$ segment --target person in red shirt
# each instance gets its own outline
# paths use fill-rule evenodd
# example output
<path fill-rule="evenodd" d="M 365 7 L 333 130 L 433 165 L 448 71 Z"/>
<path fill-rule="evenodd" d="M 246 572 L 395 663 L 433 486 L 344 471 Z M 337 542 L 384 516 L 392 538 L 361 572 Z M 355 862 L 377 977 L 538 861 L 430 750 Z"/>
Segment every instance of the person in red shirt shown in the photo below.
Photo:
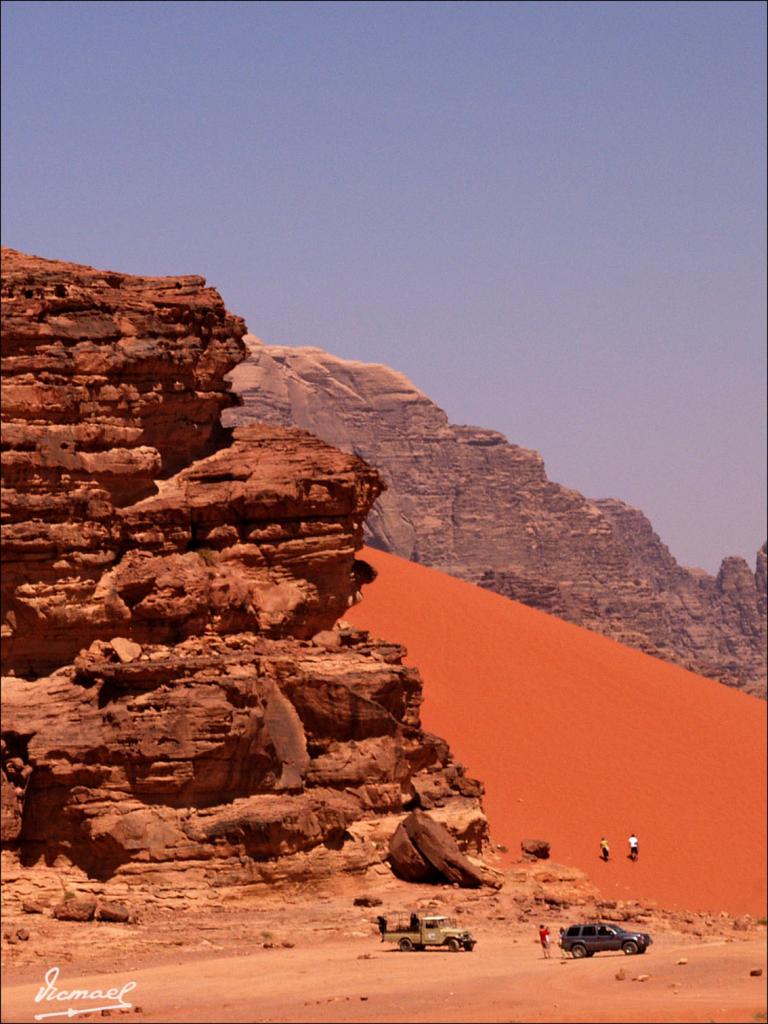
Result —
<path fill-rule="evenodd" d="M 544 958 L 550 958 L 551 955 L 550 950 L 550 931 L 544 924 L 540 924 L 539 929 L 539 938 L 543 951 Z"/>

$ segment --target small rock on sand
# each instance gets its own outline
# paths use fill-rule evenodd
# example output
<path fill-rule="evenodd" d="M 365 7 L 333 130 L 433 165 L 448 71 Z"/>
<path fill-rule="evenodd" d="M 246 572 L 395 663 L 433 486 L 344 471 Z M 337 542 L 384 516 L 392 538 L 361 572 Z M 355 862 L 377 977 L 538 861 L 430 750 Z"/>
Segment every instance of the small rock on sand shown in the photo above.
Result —
<path fill-rule="evenodd" d="M 89 921 L 93 919 L 95 914 L 97 904 L 95 899 L 88 898 L 78 899 L 75 898 L 71 899 L 66 899 L 53 908 L 53 916 L 58 919 L 62 920 L 77 921 Z"/>
<path fill-rule="evenodd" d="M 101 920 L 106 922 L 125 923 L 129 922 L 131 915 L 129 908 L 120 902 L 100 900 L 96 910 L 96 917 Z"/>
<path fill-rule="evenodd" d="M 140 656 L 142 652 L 141 645 L 121 637 L 115 637 L 110 641 L 111 645 L 121 662 L 126 663 L 134 660 Z"/>

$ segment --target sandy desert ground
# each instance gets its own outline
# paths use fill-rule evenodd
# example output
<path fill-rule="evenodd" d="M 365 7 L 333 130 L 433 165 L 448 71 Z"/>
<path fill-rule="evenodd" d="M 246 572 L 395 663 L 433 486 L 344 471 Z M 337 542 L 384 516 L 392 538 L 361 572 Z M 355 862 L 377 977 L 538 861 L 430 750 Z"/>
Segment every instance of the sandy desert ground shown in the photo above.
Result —
<path fill-rule="evenodd" d="M 690 925 L 691 930 L 647 924 L 656 941 L 646 955 L 601 954 L 588 961 L 563 958 L 558 950 L 546 961 L 535 936 L 541 910 L 521 907 L 510 885 L 498 893 L 457 891 L 449 887 L 423 887 L 391 882 L 381 888 L 382 907 L 353 907 L 354 882 L 341 880 L 332 895 L 290 895 L 238 900 L 226 909 L 173 913 L 147 910 L 138 925 L 76 924 L 39 916 L 24 916 L 30 939 L 6 947 L 2 1021 L 13 1024 L 83 1003 L 35 1003 L 46 970 L 59 965 L 58 988 L 95 990 L 136 982 L 126 999 L 132 1010 L 112 1010 L 107 1016 L 155 1022 L 515 1022 L 765 1022 L 765 927 L 738 931 L 725 919 Z M 474 953 L 425 952 L 401 953 L 380 942 L 374 921 L 377 912 L 418 904 L 451 913 L 473 930 L 479 942 Z M 552 928 L 579 918 L 575 908 L 545 917 Z M 74 1019 L 102 1018 L 101 1010 Z M 762 977 L 751 976 L 750 971 L 762 968 Z"/>
<path fill-rule="evenodd" d="M 447 739 L 456 757 L 486 786 L 484 804 L 495 840 L 517 857 L 523 837 L 549 839 L 554 860 L 582 868 L 608 897 L 656 899 L 663 906 L 766 915 L 766 703 L 563 621 L 435 571 L 368 548 L 363 555 L 380 573 L 345 618 L 378 636 L 404 643 L 424 679 L 423 727 Z M 627 860 L 627 837 L 634 830 L 640 838 L 640 860 L 635 864 Z M 612 842 L 612 861 L 603 865 L 597 853 L 601 834 Z"/>

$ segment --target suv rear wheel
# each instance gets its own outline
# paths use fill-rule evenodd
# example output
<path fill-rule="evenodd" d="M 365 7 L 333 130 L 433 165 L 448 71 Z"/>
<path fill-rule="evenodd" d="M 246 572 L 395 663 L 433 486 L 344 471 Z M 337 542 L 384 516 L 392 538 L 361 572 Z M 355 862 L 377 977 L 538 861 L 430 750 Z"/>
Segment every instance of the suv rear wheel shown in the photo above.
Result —
<path fill-rule="evenodd" d="M 627 955 L 633 955 L 638 953 L 638 944 L 633 940 L 629 940 L 624 942 L 622 946 L 623 952 Z"/>
<path fill-rule="evenodd" d="M 413 942 L 407 937 L 404 937 L 400 939 L 398 944 L 399 950 L 405 952 L 412 951 L 414 948 Z"/>
<path fill-rule="evenodd" d="M 577 943 L 572 946 L 571 950 L 573 958 L 582 958 L 586 956 L 587 952 L 586 948 L 582 943 Z"/>

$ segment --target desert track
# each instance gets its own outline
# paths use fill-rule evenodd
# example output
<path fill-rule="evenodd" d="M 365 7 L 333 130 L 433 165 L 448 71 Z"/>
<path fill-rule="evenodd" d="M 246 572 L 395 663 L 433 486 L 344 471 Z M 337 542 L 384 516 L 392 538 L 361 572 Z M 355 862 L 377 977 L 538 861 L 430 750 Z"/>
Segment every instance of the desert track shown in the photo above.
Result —
<path fill-rule="evenodd" d="M 124 1018 L 152 1022 L 297 1022 L 532 1022 L 703 1022 L 751 1022 L 765 1019 L 765 978 L 750 977 L 750 968 L 766 966 L 764 944 L 758 939 L 703 944 L 662 936 L 647 956 L 600 955 L 589 961 L 561 960 L 556 950 L 551 960 L 544 960 L 535 941 L 489 936 L 473 954 L 439 952 L 401 954 L 379 944 L 375 938 L 326 942 L 301 948 L 265 950 L 245 955 L 184 959 L 152 966 L 147 961 L 130 970 L 81 976 L 72 965 L 62 971 L 61 979 L 70 987 L 94 989 L 135 979 L 138 987 L 130 997 L 143 1010 Z M 38 983 L 6 985 L 2 1021 L 14 1024 L 34 1020 L 34 1013 L 60 1009 L 62 1004 L 34 1004 Z M 627 973 L 623 981 L 615 978 L 620 969 Z M 648 973 L 646 981 L 631 980 Z"/>

